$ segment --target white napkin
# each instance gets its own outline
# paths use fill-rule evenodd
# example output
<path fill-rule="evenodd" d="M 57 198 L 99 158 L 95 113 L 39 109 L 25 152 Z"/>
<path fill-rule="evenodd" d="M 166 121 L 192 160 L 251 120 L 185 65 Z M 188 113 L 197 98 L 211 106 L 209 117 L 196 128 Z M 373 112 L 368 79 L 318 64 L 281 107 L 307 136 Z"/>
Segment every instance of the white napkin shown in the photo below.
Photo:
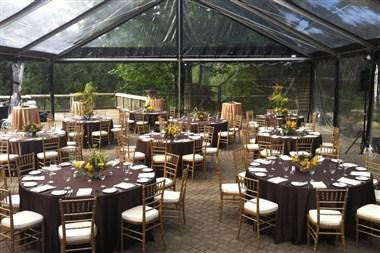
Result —
<path fill-rule="evenodd" d="M 272 162 L 264 159 L 258 158 L 260 159 L 256 159 L 253 161 L 258 162 L 259 162 L 259 163 L 267 165 L 271 163 Z"/>
<path fill-rule="evenodd" d="M 39 193 L 52 189 L 56 188 L 56 186 L 48 185 L 49 184 L 45 185 L 39 186 L 32 188 L 31 187 L 31 191 Z"/>
<path fill-rule="evenodd" d="M 135 165 L 130 168 L 133 170 L 138 170 L 148 167 L 145 165 Z"/>
<path fill-rule="evenodd" d="M 287 155 L 280 155 L 280 158 L 285 161 L 289 161 L 292 160 L 291 157 L 290 157 Z"/>
<path fill-rule="evenodd" d="M 126 182 L 122 182 L 113 186 L 119 188 L 120 188 L 125 190 L 133 187 L 136 186 L 135 184 Z"/>
<path fill-rule="evenodd" d="M 267 169 L 265 168 L 254 167 L 250 167 L 247 169 L 251 172 L 267 172 Z"/>
<path fill-rule="evenodd" d="M 149 172 L 151 173 L 139 173 L 138 178 L 152 178 L 156 175 L 155 174 L 154 172 Z"/>
<path fill-rule="evenodd" d="M 25 175 L 22 179 L 22 181 L 41 181 L 45 180 L 45 176 L 37 176 L 29 175 Z"/>
<path fill-rule="evenodd" d="M 92 192 L 92 188 L 79 188 L 76 194 L 76 196 L 90 196 Z"/>
<path fill-rule="evenodd" d="M 327 188 L 327 186 L 323 183 L 325 182 L 319 181 L 310 181 L 310 183 L 313 187 L 314 188 Z"/>
<path fill-rule="evenodd" d="M 336 181 L 340 182 L 356 186 L 357 184 L 358 186 L 361 182 L 356 180 L 347 178 L 346 177 L 342 177 Z"/>
<path fill-rule="evenodd" d="M 353 171 L 349 174 L 353 176 L 361 176 L 370 177 L 371 175 L 371 173 L 370 172 L 360 171 Z"/>
<path fill-rule="evenodd" d="M 346 168 L 355 167 L 357 167 L 357 165 L 352 163 L 343 163 L 342 166 Z"/>
<path fill-rule="evenodd" d="M 287 181 L 288 179 L 280 177 L 276 177 L 268 179 L 269 182 L 277 184 Z"/>
<path fill-rule="evenodd" d="M 112 160 L 110 161 L 109 161 L 105 164 L 108 166 L 112 166 L 112 167 L 119 163 L 118 161 Z"/>

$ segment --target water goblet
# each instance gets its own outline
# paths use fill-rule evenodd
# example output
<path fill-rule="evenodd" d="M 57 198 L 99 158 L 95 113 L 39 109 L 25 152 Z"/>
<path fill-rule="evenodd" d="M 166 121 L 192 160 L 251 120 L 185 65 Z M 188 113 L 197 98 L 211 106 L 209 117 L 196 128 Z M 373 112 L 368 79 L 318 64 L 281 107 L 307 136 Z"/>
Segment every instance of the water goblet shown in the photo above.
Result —
<path fill-rule="evenodd" d="M 330 164 L 329 167 L 329 171 L 332 176 L 335 172 L 336 170 L 336 164 Z M 332 177 L 329 179 L 332 181 L 335 179 Z"/>
<path fill-rule="evenodd" d="M 66 186 L 64 188 L 65 190 L 69 190 L 72 188 L 68 185 L 67 185 L 70 181 L 72 176 L 72 171 L 68 169 L 65 169 L 63 175 L 64 180 L 66 183 Z"/>

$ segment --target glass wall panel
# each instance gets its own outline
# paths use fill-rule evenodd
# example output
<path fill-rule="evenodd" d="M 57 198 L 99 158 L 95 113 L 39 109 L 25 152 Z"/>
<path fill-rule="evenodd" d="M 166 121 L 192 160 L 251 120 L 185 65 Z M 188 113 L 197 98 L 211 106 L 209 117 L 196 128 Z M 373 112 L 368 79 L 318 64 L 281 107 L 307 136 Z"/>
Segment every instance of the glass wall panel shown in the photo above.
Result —
<path fill-rule="evenodd" d="M 85 0 L 81 1 L 73 0 L 53 0 L 48 2 L 36 9 L 1 28 L 2 37 L 0 43 L 3 46 L 20 48 L 25 46 L 33 41 L 46 34 L 89 9 L 102 1 L 100 0 Z"/>
<path fill-rule="evenodd" d="M 1 1 L 0 2 L 0 21 L 1 21 L 9 17 L 18 12 L 34 1 L 32 0 L 16 0 L 18 1 L 12 0 L 3 0 Z"/>
<path fill-rule="evenodd" d="M 300 6 L 311 12 L 316 14 L 325 19 L 366 39 L 380 38 L 380 2 L 371 0 L 357 0 L 353 1 L 341 0 L 291 0 Z"/>
<path fill-rule="evenodd" d="M 108 1 L 103 8 L 97 10 L 91 15 L 74 24 L 57 34 L 33 47 L 32 50 L 40 51 L 54 54 L 58 54 L 69 48 L 92 35 L 113 24 L 117 20 L 137 10 L 144 5 L 150 3 L 159 2 L 156 0 L 125 0 L 123 1 Z"/>

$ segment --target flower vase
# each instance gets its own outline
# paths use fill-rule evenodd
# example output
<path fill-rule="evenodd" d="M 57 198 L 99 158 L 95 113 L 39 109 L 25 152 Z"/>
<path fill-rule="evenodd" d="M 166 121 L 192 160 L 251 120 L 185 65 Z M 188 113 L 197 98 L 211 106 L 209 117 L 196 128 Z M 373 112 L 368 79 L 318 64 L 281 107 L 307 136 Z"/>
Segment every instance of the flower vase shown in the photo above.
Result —
<path fill-rule="evenodd" d="M 36 136 L 37 138 L 37 132 L 33 132 L 32 131 L 31 136 L 35 138 Z"/>
<path fill-rule="evenodd" d="M 92 179 L 96 179 L 98 180 L 102 179 L 103 175 L 103 172 L 100 170 L 95 170 L 91 172 L 88 171 L 87 174 L 87 176 Z"/>

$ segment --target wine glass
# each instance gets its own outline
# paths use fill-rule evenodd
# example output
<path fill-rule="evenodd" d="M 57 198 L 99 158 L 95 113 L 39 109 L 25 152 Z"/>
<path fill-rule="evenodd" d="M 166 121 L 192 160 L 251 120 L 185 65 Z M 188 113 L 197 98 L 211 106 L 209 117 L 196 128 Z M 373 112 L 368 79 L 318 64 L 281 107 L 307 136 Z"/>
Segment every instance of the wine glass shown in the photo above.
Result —
<path fill-rule="evenodd" d="M 63 175 L 64 180 L 66 183 L 66 186 L 64 188 L 65 190 L 69 190 L 72 188 L 68 185 L 67 185 L 70 181 L 72 176 L 72 171 L 68 169 L 65 169 Z"/>
<path fill-rule="evenodd" d="M 330 164 L 329 167 L 329 171 L 332 176 L 335 172 L 336 170 L 336 164 Z M 332 181 L 335 179 L 332 177 L 329 179 Z"/>

